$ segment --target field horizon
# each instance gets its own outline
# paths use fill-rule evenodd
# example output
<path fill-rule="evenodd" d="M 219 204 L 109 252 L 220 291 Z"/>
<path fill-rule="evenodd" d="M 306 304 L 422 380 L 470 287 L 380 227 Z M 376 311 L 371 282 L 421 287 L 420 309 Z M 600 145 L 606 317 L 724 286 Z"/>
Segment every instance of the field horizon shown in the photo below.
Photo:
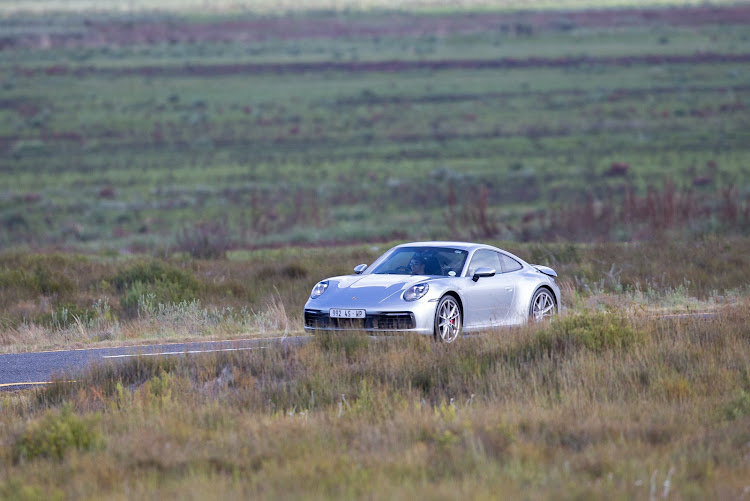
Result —
<path fill-rule="evenodd" d="M 293 2 L 286 0 L 221 0 L 209 3 L 199 0 L 106 0 L 102 1 L 80 0 L 61 2 L 53 0 L 26 0 L 22 3 L 0 0 L 0 13 L 5 15 L 28 14 L 42 14 L 46 15 L 58 13 L 141 12 L 149 13 L 170 12 L 210 15 L 224 15 L 237 12 L 282 15 L 297 12 L 339 12 L 385 10 L 395 11 L 454 12 L 460 9 L 452 1 L 442 0 L 298 0 Z M 530 4 L 522 0 L 466 0 L 461 2 L 460 11 L 569 11 L 589 9 L 610 9 L 682 7 L 735 5 L 741 3 L 736 0 L 648 0 L 637 2 L 630 0 L 540 0 Z"/>

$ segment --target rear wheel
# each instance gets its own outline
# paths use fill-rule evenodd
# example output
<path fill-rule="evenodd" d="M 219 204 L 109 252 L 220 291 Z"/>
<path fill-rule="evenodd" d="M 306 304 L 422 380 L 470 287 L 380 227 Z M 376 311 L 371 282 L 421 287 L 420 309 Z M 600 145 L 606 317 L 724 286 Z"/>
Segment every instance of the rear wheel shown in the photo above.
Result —
<path fill-rule="evenodd" d="M 531 320 L 536 322 L 540 322 L 553 316 L 556 314 L 556 303 L 553 295 L 549 289 L 543 288 L 538 289 L 532 298 L 529 313 Z"/>
<path fill-rule="evenodd" d="M 438 304 L 435 315 L 434 330 L 436 338 L 443 342 L 449 343 L 455 341 L 461 333 L 462 327 L 462 319 L 460 307 L 457 300 L 452 296 L 444 296 Z"/>

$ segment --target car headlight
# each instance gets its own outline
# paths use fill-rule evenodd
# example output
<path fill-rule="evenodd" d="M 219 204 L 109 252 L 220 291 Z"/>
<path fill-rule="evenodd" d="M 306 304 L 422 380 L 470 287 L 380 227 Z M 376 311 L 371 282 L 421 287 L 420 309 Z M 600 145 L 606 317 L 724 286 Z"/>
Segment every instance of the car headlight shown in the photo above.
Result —
<path fill-rule="evenodd" d="M 311 299 L 314 299 L 322 295 L 326 290 L 329 284 L 330 283 L 326 280 L 319 282 L 313 287 L 311 294 Z"/>
<path fill-rule="evenodd" d="M 406 301 L 414 301 L 419 299 L 423 297 L 427 293 L 429 289 L 429 285 L 425 283 L 421 284 L 418 284 L 411 287 L 403 293 L 403 299 Z"/>

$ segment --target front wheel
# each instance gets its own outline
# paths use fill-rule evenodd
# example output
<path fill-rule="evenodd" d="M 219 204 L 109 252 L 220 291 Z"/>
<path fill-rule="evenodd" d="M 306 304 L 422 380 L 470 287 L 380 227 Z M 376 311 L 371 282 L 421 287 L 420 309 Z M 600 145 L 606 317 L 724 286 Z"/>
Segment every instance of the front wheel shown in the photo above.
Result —
<path fill-rule="evenodd" d="M 435 315 L 434 330 L 436 338 L 443 342 L 449 343 L 455 341 L 461 333 L 462 327 L 462 320 L 460 307 L 456 299 L 452 296 L 444 296 L 438 304 Z"/>
<path fill-rule="evenodd" d="M 542 288 L 537 290 L 532 298 L 529 313 L 531 320 L 536 322 L 540 322 L 553 316 L 556 314 L 556 303 L 553 295 L 547 288 Z"/>

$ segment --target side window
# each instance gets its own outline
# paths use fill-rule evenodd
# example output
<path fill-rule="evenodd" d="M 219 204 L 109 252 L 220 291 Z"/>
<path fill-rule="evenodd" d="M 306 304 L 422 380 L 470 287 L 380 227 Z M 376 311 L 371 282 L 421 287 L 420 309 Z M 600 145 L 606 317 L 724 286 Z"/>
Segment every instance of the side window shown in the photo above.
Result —
<path fill-rule="evenodd" d="M 522 268 L 522 265 L 514 259 L 506 255 L 502 254 L 501 257 L 503 264 L 505 273 L 519 270 Z"/>
<path fill-rule="evenodd" d="M 497 273 L 502 273 L 502 269 L 498 253 L 494 251 L 482 249 L 475 252 L 473 256 L 466 276 L 472 277 L 478 268 L 490 268 L 495 269 Z"/>

